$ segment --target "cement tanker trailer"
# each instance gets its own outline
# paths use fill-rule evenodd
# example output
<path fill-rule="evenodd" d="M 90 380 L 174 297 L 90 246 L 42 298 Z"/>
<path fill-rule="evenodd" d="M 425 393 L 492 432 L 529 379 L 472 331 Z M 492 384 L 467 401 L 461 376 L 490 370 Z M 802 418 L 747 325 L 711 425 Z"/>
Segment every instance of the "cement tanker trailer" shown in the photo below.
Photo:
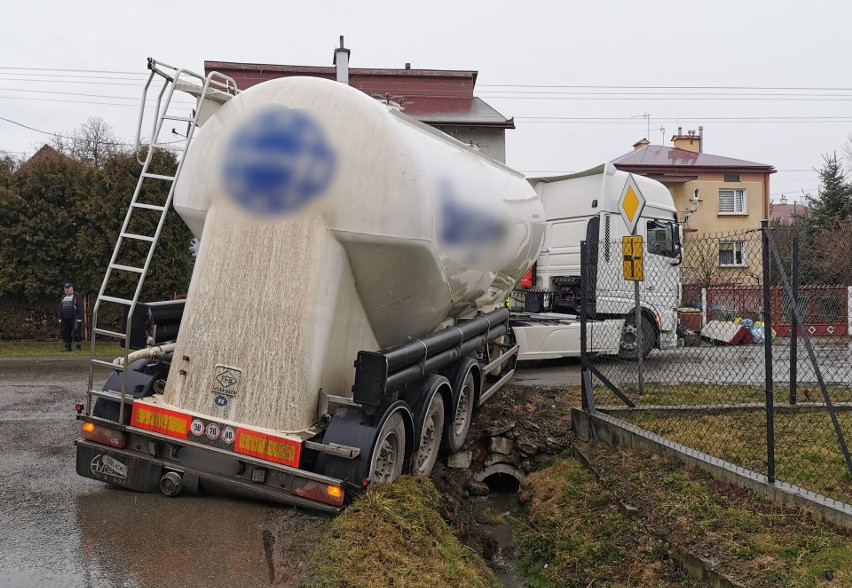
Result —
<path fill-rule="evenodd" d="M 508 292 L 534 261 L 542 245 L 545 219 L 539 198 L 523 176 L 346 85 L 317 78 L 289 78 L 266 82 L 241 92 L 223 75 L 200 76 L 150 61 L 151 75 L 167 78 L 140 183 L 170 179 L 147 171 L 151 152 L 157 151 L 164 122 L 181 118 L 168 114 L 172 88 L 188 90 L 199 100 L 169 197 L 200 243 L 186 301 L 147 304 L 109 293 L 114 274 L 134 270 L 116 259 L 123 240 L 144 237 L 130 232 L 127 224 L 142 202 L 135 195 L 95 308 L 94 335 L 122 338 L 133 351 L 111 363 L 91 359 L 113 371 L 102 390 L 90 389 L 86 405 L 77 405 L 84 432 L 77 442 L 77 473 L 130 489 L 177 495 L 180 491 L 223 487 L 242 494 L 335 512 L 371 482 L 389 481 L 406 472 L 429 474 L 441 450 L 458 451 L 465 440 L 473 411 L 511 377 L 518 352 L 503 304 Z M 127 323 L 113 331 L 97 323 L 101 305 L 124 305 Z"/>

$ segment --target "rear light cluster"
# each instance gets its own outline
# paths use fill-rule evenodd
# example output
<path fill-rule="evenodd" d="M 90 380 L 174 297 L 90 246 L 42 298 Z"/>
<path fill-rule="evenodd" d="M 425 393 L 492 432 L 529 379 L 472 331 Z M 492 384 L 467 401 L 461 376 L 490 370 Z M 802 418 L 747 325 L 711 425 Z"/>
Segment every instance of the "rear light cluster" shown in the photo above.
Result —
<path fill-rule="evenodd" d="M 93 422 L 85 421 L 82 426 L 82 434 L 84 439 L 117 448 L 124 448 L 126 445 L 126 436 L 120 431 L 97 425 Z"/>
<path fill-rule="evenodd" d="M 339 486 L 326 484 L 319 482 L 297 478 L 291 483 L 290 491 L 295 495 L 335 506 L 342 506 L 344 497 L 343 489 Z"/>

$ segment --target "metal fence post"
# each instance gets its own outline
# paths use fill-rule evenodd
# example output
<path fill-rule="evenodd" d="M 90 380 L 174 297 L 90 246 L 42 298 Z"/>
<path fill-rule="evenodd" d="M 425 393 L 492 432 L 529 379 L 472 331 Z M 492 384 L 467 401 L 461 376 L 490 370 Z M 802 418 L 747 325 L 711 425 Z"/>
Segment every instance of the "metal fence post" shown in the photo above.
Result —
<path fill-rule="evenodd" d="M 797 381 L 798 377 L 797 368 L 797 361 L 798 351 L 797 347 L 798 337 L 798 324 L 796 316 L 797 312 L 791 312 L 790 355 L 790 380 L 789 401 L 791 405 L 795 405 L 797 401 Z M 792 241 L 791 260 L 791 274 L 792 288 L 790 304 L 798 308 L 799 256 L 799 244 L 798 237 L 793 237 Z"/>
<path fill-rule="evenodd" d="M 634 281 L 634 294 L 635 314 L 634 323 L 636 327 L 636 342 L 639 396 L 644 395 L 644 371 L 643 358 L 644 348 L 642 315 L 641 314 L 640 285 L 640 281 Z"/>
<path fill-rule="evenodd" d="M 582 241 L 580 245 L 580 326 L 581 340 L 580 344 L 581 350 L 581 393 L 582 409 L 587 412 L 592 412 L 591 408 L 594 404 L 592 397 L 591 374 L 588 368 L 588 357 L 587 338 L 588 334 L 587 315 L 587 277 L 588 269 L 587 265 L 588 251 L 588 247 L 586 241 Z"/>
<path fill-rule="evenodd" d="M 767 463 L 767 474 L 768 482 L 774 484 L 775 480 L 774 430 L 773 383 L 772 327 L 771 289 L 769 248 L 770 246 L 768 234 L 769 230 L 769 220 L 763 220 L 761 224 L 762 248 L 763 303 L 764 327 L 765 384 L 766 395 L 765 399 L 766 411 Z"/>

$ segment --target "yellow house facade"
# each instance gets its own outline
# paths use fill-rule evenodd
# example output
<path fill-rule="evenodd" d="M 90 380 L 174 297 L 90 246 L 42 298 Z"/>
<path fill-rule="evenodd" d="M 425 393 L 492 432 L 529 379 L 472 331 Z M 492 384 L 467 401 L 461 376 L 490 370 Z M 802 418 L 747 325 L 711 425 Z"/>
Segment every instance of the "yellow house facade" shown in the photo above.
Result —
<path fill-rule="evenodd" d="M 701 145 L 702 135 L 690 130 L 686 135 L 678 128 L 678 134 L 672 137 L 673 147 L 652 145 L 645 139 L 635 143 L 634 150 L 612 161 L 617 169 L 656 179 L 668 187 L 672 195 L 685 236 L 683 274 L 683 283 L 700 282 L 706 285 L 728 283 L 747 283 L 760 273 L 760 237 L 750 230 L 759 228 L 762 220 L 770 217 L 770 175 L 777 170 L 770 165 L 704 153 Z"/>

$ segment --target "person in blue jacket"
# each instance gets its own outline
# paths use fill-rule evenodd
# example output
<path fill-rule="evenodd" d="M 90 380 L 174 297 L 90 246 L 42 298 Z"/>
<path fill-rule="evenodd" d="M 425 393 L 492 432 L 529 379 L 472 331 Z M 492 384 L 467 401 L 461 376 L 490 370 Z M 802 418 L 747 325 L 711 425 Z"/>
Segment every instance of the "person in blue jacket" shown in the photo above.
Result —
<path fill-rule="evenodd" d="M 82 296 L 78 293 L 74 293 L 73 283 L 64 283 L 64 293 L 60 300 L 59 309 L 59 322 L 61 326 L 61 337 L 65 345 L 65 351 L 72 351 L 72 335 L 76 344 L 76 348 L 80 351 L 82 338 L 81 330 L 84 313 L 84 308 Z"/>

